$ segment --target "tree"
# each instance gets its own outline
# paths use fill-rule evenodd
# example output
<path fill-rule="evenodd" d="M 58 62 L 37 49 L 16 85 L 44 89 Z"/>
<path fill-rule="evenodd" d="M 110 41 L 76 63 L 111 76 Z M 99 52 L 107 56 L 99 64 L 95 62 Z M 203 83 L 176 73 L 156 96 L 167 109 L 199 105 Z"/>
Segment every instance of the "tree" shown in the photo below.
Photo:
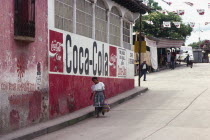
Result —
<path fill-rule="evenodd" d="M 162 10 L 162 7 L 158 5 L 158 3 L 153 0 L 148 0 L 148 6 L 152 8 L 154 10 Z"/>
<path fill-rule="evenodd" d="M 194 42 L 188 45 L 188 46 L 192 46 L 194 48 L 203 48 L 204 46 L 204 45 L 209 48 L 210 48 L 210 41 L 208 40 L 204 40 L 202 41 Z"/>
<path fill-rule="evenodd" d="M 188 45 L 188 46 L 192 46 L 194 48 L 199 48 L 199 47 L 203 42 L 204 41 L 200 41 L 198 42 L 194 42 Z"/>
<path fill-rule="evenodd" d="M 147 15 L 142 17 L 143 22 L 142 23 L 142 31 L 145 35 L 150 36 L 166 38 L 177 39 L 186 39 L 186 37 L 191 35 L 192 29 L 189 24 L 187 25 L 183 24 L 180 16 L 171 12 L 168 13 L 168 15 L 163 14 L 155 11 L 156 12 L 152 12 Z M 172 24 L 171 28 L 163 28 L 163 21 L 177 22 L 181 22 L 181 26 L 180 28 L 176 28 L 175 25 Z M 148 5 L 152 7 L 155 10 L 162 9 L 159 5 L 158 7 L 158 3 L 154 2 L 153 0 L 149 0 L 149 1 Z M 134 31 L 139 31 L 140 27 L 139 26 L 139 20 L 137 20 L 135 25 L 134 27 Z M 155 24 L 149 24 L 145 21 L 151 21 Z"/>

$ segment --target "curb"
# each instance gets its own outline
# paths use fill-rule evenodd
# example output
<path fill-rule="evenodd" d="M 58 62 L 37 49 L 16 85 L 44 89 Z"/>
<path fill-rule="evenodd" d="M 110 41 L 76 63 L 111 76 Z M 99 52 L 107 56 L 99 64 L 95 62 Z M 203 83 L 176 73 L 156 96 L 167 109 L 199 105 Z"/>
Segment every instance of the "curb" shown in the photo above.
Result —
<path fill-rule="evenodd" d="M 147 90 L 148 92 L 148 88 L 146 88 L 142 90 L 133 94 L 131 94 L 131 95 L 121 99 L 117 101 L 110 104 L 111 109 L 112 108 L 116 106 L 125 102 L 134 98 L 142 93 L 146 92 Z"/>
<path fill-rule="evenodd" d="M 6 135 L 5 134 L 5 138 L 4 137 L 0 137 L 0 139 L 2 139 L 7 140 L 5 139 L 15 140 L 28 140 L 33 139 L 40 136 L 54 132 L 70 126 L 75 124 L 79 122 L 94 116 L 94 111 L 92 110 L 88 112 L 86 112 L 86 113 L 74 118 L 63 122 L 59 122 L 58 124 L 55 124 L 51 126 L 48 126 L 39 130 L 35 130 L 35 132 L 29 132 L 26 134 L 22 134 L 24 135 L 19 134 L 19 135 L 15 133 L 15 131 Z M 120 97 L 120 99 L 117 99 L 117 100 L 110 103 L 110 107 L 112 108 L 129 100 L 134 98 L 139 95 L 149 90 L 147 89 L 149 88 L 143 88 L 139 89 L 133 93 L 129 95 L 124 97 Z M 24 129 L 28 129 L 27 128 L 23 128 L 23 129 L 19 131 L 24 131 Z M 36 125 L 34 126 L 30 126 L 32 127 L 36 127 Z M 110 99 L 112 99 L 111 97 Z M 9 135 L 11 136 L 8 136 Z"/>

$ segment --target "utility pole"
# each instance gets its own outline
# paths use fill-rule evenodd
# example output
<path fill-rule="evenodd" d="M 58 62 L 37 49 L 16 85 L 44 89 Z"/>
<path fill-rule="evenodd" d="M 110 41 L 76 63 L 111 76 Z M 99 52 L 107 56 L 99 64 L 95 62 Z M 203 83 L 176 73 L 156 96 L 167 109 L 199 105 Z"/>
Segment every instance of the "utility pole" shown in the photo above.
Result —
<path fill-rule="evenodd" d="M 201 32 L 200 23 L 199 24 L 199 43 L 201 43 L 201 35 L 200 37 Z M 203 61 L 201 57 L 202 57 L 202 54 L 200 57 L 200 52 L 199 54 L 198 58 L 199 56 L 199 60 L 202 64 L 202 60 Z M 201 49 L 200 44 L 198 47 L 200 51 Z"/>
<path fill-rule="evenodd" d="M 141 83 L 140 85 L 141 77 L 141 72 L 140 74 L 141 66 L 141 49 L 142 39 L 141 35 L 142 37 L 141 31 L 142 33 L 142 15 L 140 12 L 139 21 L 139 50 L 138 48 L 139 54 L 139 75 L 138 84 L 140 88 Z"/>
<path fill-rule="evenodd" d="M 199 25 L 199 43 L 201 41 L 200 34 L 201 31 L 200 26 L 200 22 Z M 200 48 L 200 47 L 199 46 L 199 48 Z"/>

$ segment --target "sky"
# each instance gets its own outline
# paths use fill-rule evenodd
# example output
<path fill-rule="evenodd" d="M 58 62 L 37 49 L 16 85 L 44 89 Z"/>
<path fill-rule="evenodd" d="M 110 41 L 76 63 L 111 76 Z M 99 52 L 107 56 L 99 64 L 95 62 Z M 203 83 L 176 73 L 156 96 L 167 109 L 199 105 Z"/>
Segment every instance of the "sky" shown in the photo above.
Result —
<path fill-rule="evenodd" d="M 172 2 L 172 5 L 170 6 L 161 0 L 153 0 L 155 1 L 159 3 L 159 4 L 162 8 L 164 10 L 170 11 L 185 10 L 185 13 L 182 17 L 184 23 L 195 22 L 195 26 L 191 35 L 186 41 L 185 44 L 187 45 L 194 42 L 199 42 L 199 36 L 201 40 L 205 40 L 206 39 L 210 40 L 210 23 L 209 25 L 205 25 L 205 22 L 210 22 L 210 9 L 208 9 L 208 3 L 210 3 L 210 0 L 166 0 L 164 1 L 171 2 Z M 197 9 L 205 9 L 205 15 L 200 15 L 198 14 Z M 189 2 L 194 3 L 194 6 L 191 7 L 183 2 Z"/>

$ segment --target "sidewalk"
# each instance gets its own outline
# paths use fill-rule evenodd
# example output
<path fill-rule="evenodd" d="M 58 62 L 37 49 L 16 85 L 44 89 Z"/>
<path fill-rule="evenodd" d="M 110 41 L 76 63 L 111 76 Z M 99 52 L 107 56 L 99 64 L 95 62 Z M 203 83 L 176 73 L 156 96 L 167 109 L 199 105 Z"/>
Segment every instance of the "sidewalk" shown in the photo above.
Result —
<path fill-rule="evenodd" d="M 0 140 L 27 140 L 32 139 L 36 137 L 50 133 L 61 129 L 72 125 L 77 123 L 81 121 L 94 116 L 94 107 L 92 106 L 90 106 L 85 108 L 74 112 L 68 115 L 63 116 L 49 121 L 37 124 L 33 126 L 21 129 L 13 132 L 6 135 L 0 136 Z M 147 91 L 148 89 L 149 88 L 137 87 L 133 89 L 118 95 L 107 100 L 112 108 L 116 106 L 137 96 Z"/>

